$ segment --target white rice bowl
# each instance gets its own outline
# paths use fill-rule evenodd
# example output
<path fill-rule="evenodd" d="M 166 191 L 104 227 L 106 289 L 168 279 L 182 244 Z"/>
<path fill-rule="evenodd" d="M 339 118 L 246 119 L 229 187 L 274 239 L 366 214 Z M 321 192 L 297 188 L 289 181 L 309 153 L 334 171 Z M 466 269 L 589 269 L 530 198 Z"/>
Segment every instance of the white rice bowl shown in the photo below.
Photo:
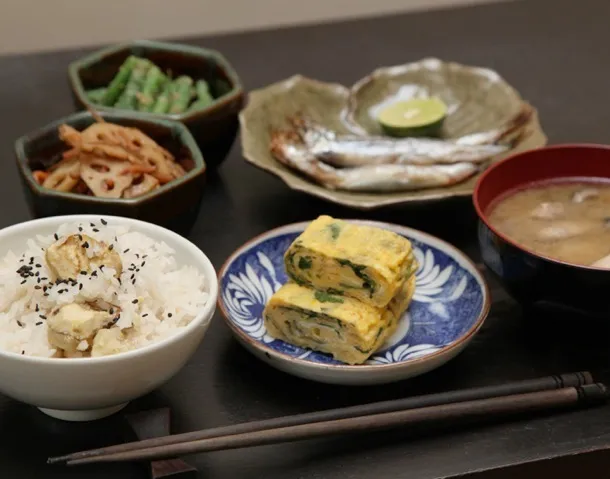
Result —
<path fill-rule="evenodd" d="M 146 235 L 121 225 L 103 224 L 101 219 L 88 222 L 62 224 L 57 230 L 57 238 L 80 233 L 112 246 L 120 257 L 124 268 L 118 280 L 112 268 L 95 269 L 94 274 L 79 275 L 75 282 L 49 283 L 52 276 L 45 259 L 45 250 L 57 240 L 54 235 L 29 238 L 22 251 L 9 251 L 0 262 L 0 349 L 27 356 L 54 357 L 58 351 L 48 342 L 46 318 L 53 310 L 65 304 L 102 300 L 117 306 L 122 310 L 116 325 L 122 329 L 131 328 L 129 349 L 136 349 L 172 336 L 185 328 L 202 310 L 209 300 L 206 278 L 193 266 L 178 266 L 174 255 L 175 251 L 162 241 L 156 241 Z M 16 272 L 21 268 L 22 274 Z"/>

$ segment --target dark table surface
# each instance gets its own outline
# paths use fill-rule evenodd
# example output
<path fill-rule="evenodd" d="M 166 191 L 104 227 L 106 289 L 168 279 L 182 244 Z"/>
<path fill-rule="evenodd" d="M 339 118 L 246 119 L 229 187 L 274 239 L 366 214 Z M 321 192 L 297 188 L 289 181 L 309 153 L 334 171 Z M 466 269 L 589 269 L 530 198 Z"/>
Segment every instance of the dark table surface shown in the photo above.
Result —
<path fill-rule="evenodd" d="M 188 40 L 223 51 L 233 63 L 249 90 L 299 73 L 324 80 L 350 84 L 376 67 L 402 63 L 430 55 L 496 69 L 540 110 L 542 125 L 552 142 L 607 142 L 610 138 L 610 64 L 608 60 L 610 3 L 605 0 L 532 0 L 477 7 L 389 17 L 348 23 Z M 570 318 L 540 315 L 527 317 L 492 281 L 494 303 L 487 323 L 466 351 L 449 364 L 421 378 L 388 386 L 354 389 L 314 384 L 281 373 L 256 360 L 236 343 L 218 313 L 201 347 L 188 365 L 163 388 L 129 405 L 129 412 L 168 404 L 172 408 L 174 433 L 184 431 L 396 397 L 584 369 L 606 370 L 609 362 L 607 326 Z M 205 454 L 188 458 L 206 479 L 289 478 L 439 478 L 610 446 L 610 407 L 452 431 L 415 439 L 398 432 Z M 234 249 L 256 234 L 285 223 L 311 219 L 322 213 L 347 217 L 365 216 L 412 226 L 447 239 L 478 260 L 474 213 L 468 200 L 421 208 L 390 210 L 360 214 L 290 191 L 282 182 L 245 164 L 237 142 L 218 176 L 207 187 L 201 214 L 190 238 L 208 254 L 217 268 Z M 0 228 L 29 219 L 12 156 L 13 141 L 20 135 L 72 111 L 66 75 L 67 64 L 85 51 L 73 51 L 39 55 L 0 58 L 0 180 Z M 45 465 L 47 456 L 126 440 L 128 431 L 121 416 L 86 424 L 70 424 L 50 419 L 34 408 L 0 397 L 0 478 L 146 478 L 148 473 L 136 464 L 72 469 Z"/>

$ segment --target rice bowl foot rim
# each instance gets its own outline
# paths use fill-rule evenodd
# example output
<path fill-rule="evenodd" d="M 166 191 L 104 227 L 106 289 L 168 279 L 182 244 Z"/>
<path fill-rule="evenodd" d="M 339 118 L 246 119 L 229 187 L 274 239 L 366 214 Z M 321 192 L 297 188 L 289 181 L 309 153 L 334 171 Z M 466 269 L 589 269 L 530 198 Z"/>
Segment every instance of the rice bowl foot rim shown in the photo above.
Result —
<path fill-rule="evenodd" d="M 128 402 L 119 405 L 96 409 L 84 410 L 63 410 L 51 409 L 39 407 L 38 409 L 45 414 L 56 419 L 73 422 L 82 422 L 100 419 L 110 416 L 120 411 L 128 405 Z"/>

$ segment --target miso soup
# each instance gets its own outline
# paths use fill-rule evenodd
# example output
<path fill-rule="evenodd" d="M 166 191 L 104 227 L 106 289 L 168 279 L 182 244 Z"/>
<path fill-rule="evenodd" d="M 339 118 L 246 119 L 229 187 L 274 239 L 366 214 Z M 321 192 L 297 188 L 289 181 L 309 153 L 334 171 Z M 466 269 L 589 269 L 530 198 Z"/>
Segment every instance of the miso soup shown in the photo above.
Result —
<path fill-rule="evenodd" d="M 518 190 L 508 194 L 493 204 L 488 215 L 488 221 L 497 231 L 528 249 L 545 256 L 569 263 L 589 266 L 603 259 L 606 260 L 594 266 L 604 267 L 603 263 L 608 264 L 610 253 L 610 182 L 597 182 L 575 179 L 537 183 L 524 189 Z"/>

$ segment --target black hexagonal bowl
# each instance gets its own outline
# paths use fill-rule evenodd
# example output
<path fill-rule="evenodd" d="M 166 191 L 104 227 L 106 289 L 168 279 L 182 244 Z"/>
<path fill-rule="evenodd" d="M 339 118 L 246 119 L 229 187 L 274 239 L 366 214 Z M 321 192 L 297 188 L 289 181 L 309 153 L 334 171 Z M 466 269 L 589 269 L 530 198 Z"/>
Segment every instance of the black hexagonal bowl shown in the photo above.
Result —
<path fill-rule="evenodd" d="M 141 40 L 109 47 L 92 53 L 70 64 L 69 69 L 69 79 L 76 109 L 94 109 L 98 111 L 126 112 L 116 108 L 97 105 L 89 101 L 86 94 L 87 90 L 107 86 L 113 78 L 124 61 L 130 54 L 149 59 L 163 70 L 170 70 L 174 76 L 185 74 L 195 79 L 205 79 L 208 83 L 215 101 L 205 108 L 181 114 L 157 114 L 140 112 L 134 113 L 148 117 L 176 120 L 186 125 L 198 144 L 209 168 L 215 168 L 225 159 L 235 139 L 238 128 L 238 114 L 244 103 L 244 94 L 239 77 L 228 61 L 219 52 L 193 46 L 173 43 Z"/>
<path fill-rule="evenodd" d="M 81 131 L 96 121 L 89 112 L 81 112 L 62 118 L 18 139 L 15 144 L 16 158 L 22 184 L 31 214 L 35 217 L 43 217 L 86 213 L 136 218 L 163 226 L 184 235 L 189 233 L 196 220 L 200 207 L 205 179 L 206 163 L 193 137 L 182 123 L 160 118 L 145 118 L 117 111 L 113 112 L 100 112 L 100 116 L 108 122 L 139 129 L 179 158 L 186 171 L 186 175 L 140 197 L 127 199 L 110 199 L 57 191 L 42 187 L 33 177 L 32 171 L 50 166 L 69 147 L 58 137 L 58 127 L 65 123 Z"/>

